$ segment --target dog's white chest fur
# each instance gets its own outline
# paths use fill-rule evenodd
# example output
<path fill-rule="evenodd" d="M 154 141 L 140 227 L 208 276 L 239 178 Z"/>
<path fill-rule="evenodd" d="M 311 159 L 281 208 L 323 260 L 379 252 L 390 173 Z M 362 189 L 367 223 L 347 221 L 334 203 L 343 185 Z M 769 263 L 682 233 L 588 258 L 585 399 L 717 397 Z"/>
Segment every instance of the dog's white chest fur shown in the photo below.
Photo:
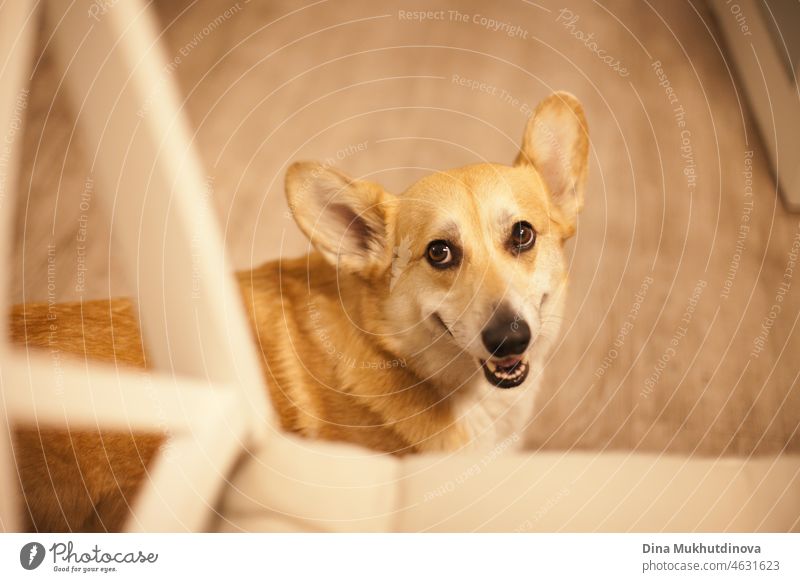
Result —
<path fill-rule="evenodd" d="M 502 446 L 504 450 L 511 448 L 518 448 L 523 442 L 523 433 L 533 416 L 535 397 L 538 390 L 538 382 L 529 382 L 515 389 L 502 389 L 491 386 L 482 379 L 478 379 L 462 394 L 456 407 L 457 420 L 467 431 L 471 438 L 469 449 L 486 451 Z"/>

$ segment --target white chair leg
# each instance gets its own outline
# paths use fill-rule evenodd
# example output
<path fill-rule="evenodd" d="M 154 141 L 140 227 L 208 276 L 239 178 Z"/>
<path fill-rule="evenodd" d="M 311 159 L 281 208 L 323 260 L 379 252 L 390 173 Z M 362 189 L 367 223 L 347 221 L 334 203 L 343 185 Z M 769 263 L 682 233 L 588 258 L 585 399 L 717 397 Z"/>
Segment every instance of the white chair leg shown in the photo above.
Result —
<path fill-rule="evenodd" d="M 138 288 L 138 304 L 145 341 L 157 369 L 237 386 L 243 399 L 242 413 L 250 415 L 251 426 L 263 435 L 272 419 L 261 371 L 239 294 L 226 257 L 209 198 L 207 182 L 189 136 L 188 126 L 156 32 L 155 18 L 142 1 L 128 0 L 110 5 L 104 12 L 90 16 L 94 1 L 84 0 L 69 3 L 58 0 L 47 2 L 46 18 L 53 30 L 53 42 L 91 159 L 98 197 L 112 215 L 114 231 L 125 249 L 122 258 Z"/>
<path fill-rule="evenodd" d="M 204 430 L 175 436 L 168 441 L 151 470 L 149 483 L 140 494 L 126 528 L 130 532 L 167 532 L 208 531 L 216 515 L 215 509 L 223 489 L 227 485 L 231 469 L 241 453 L 245 436 L 245 427 L 229 423 L 226 419 L 235 418 L 238 402 L 231 393 L 227 406 L 221 406 L 221 414 L 209 421 Z"/>
<path fill-rule="evenodd" d="M 7 387 L 4 405 L 15 422 L 36 426 L 67 427 L 73 430 L 119 430 L 127 432 L 132 430 L 176 434 L 204 430 L 209 420 L 217 419 L 236 395 L 230 386 L 210 385 L 199 380 L 171 377 L 142 370 L 118 370 L 111 366 L 98 364 L 88 365 L 66 360 L 55 367 L 47 356 L 35 355 L 18 350 L 0 357 L 3 385 Z M 238 414 L 238 423 L 244 425 L 242 415 Z"/>
<path fill-rule="evenodd" d="M 19 153 L 22 140 L 22 123 L 28 99 L 27 86 L 36 27 L 36 11 L 34 2 L 27 0 L 0 3 L 0 256 L 6 265 L 10 263 L 11 235 L 14 231 L 11 222 L 15 205 Z M 21 507 L 16 467 L 11 446 L 11 424 L 6 405 L 7 388 L 0 377 L 0 492 L 0 532 L 20 531 L 22 526 L 19 512 Z M 4 276 L 0 281 L 0 329 L 7 330 L 8 281 Z M 8 344 L 7 333 L 0 333 L 0 351 Z"/>

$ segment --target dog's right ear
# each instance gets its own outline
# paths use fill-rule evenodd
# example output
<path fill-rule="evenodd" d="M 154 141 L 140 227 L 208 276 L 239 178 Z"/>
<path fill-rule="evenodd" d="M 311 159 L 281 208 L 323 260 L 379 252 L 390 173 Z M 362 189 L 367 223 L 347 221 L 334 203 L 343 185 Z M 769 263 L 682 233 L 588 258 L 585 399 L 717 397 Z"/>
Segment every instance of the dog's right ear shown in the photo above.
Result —
<path fill-rule="evenodd" d="M 563 91 L 552 94 L 537 106 L 526 127 L 520 152 L 516 160 L 515 165 L 531 165 L 535 167 L 548 189 L 553 202 L 559 209 L 569 224 L 569 234 L 574 231 L 578 214 L 583 207 L 588 161 L 589 143 L 588 128 L 584 112 L 580 102 L 575 96 Z"/>
<path fill-rule="evenodd" d="M 368 276 L 388 267 L 391 259 L 388 231 L 389 196 L 378 183 L 354 180 L 339 171 L 315 162 L 296 162 L 288 169 L 285 182 L 287 199 L 295 220 L 301 229 L 330 263 L 347 271 Z"/>

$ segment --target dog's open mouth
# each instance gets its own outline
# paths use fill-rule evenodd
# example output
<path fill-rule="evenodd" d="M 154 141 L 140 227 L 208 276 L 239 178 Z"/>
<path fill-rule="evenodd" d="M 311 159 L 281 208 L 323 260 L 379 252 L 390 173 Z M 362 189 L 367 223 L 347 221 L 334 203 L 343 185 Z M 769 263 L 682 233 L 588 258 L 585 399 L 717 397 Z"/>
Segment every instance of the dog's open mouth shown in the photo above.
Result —
<path fill-rule="evenodd" d="M 486 378 L 490 383 L 500 388 L 512 388 L 518 386 L 526 380 L 529 370 L 529 365 L 528 360 L 520 357 L 510 357 L 499 360 L 481 360 L 482 367 Z"/>

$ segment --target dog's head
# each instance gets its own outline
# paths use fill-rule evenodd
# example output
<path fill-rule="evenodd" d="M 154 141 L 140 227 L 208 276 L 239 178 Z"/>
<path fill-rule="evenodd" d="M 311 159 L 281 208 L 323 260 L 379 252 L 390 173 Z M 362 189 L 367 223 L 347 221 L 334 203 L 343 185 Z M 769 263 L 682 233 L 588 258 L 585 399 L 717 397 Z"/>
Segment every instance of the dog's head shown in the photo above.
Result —
<path fill-rule="evenodd" d="M 287 173 L 287 193 L 296 221 L 320 252 L 340 270 L 357 276 L 366 283 L 374 307 L 375 335 L 386 347 L 408 359 L 423 376 L 444 380 L 453 387 L 469 381 L 481 368 L 487 382 L 502 389 L 519 386 L 540 367 L 560 328 L 567 274 L 563 250 L 564 242 L 575 233 L 577 216 L 583 204 L 589 141 L 584 113 L 578 100 L 568 93 L 555 93 L 540 103 L 527 124 L 520 152 L 513 166 L 483 163 L 427 176 L 396 197 L 373 182 L 354 180 L 331 168 L 315 163 L 295 163 Z"/>

